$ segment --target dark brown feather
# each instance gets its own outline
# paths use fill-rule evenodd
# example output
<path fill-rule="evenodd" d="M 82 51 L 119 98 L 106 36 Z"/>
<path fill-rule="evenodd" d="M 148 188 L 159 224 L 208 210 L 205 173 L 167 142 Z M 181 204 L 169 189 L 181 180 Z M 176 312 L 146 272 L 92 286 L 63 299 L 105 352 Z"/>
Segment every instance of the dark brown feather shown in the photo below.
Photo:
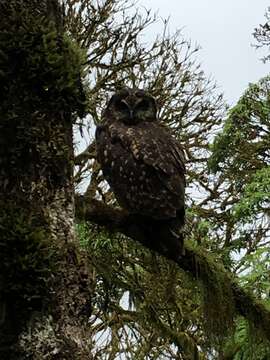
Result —
<path fill-rule="evenodd" d="M 97 158 L 100 163 L 105 177 L 114 193 L 119 204 L 140 220 L 141 226 L 145 233 L 146 237 L 166 247 L 168 252 L 183 256 L 183 238 L 181 230 L 184 224 L 185 210 L 184 198 L 185 188 L 185 170 L 183 149 L 167 129 L 158 122 L 156 115 L 157 110 L 154 98 L 142 90 L 124 89 L 112 97 L 104 111 L 102 124 L 97 127 L 96 134 Z"/>
<path fill-rule="evenodd" d="M 185 181 L 184 177 L 185 171 L 183 152 L 180 146 L 164 127 L 157 123 L 145 122 L 132 126 L 127 126 L 121 123 L 115 122 L 103 125 L 97 132 L 97 143 L 98 159 L 103 169 L 104 175 L 112 188 L 119 203 L 122 206 L 132 213 L 139 213 L 157 219 L 166 219 L 176 217 L 176 211 L 184 209 L 184 193 Z"/>

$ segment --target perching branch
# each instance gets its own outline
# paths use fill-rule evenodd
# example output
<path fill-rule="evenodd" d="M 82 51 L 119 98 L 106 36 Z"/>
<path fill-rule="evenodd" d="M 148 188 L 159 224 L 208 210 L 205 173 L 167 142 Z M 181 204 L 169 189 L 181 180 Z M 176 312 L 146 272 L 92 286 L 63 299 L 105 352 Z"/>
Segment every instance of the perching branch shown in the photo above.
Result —
<path fill-rule="evenodd" d="M 95 199 L 88 199 L 83 196 L 77 196 L 76 201 L 76 219 L 89 221 L 105 227 L 110 230 L 119 232 L 140 243 L 148 248 L 157 252 L 168 259 L 174 261 L 183 270 L 189 273 L 193 278 L 202 282 L 203 286 L 208 288 L 208 294 L 205 296 L 212 297 L 210 302 L 220 301 L 220 296 L 230 296 L 231 300 L 230 304 L 226 304 L 226 298 L 221 299 L 223 303 L 214 305 L 220 307 L 220 311 L 226 311 L 228 316 L 228 312 L 231 312 L 231 321 L 237 314 L 245 317 L 259 332 L 265 338 L 270 340 L 270 311 L 250 293 L 245 290 L 238 284 L 237 279 L 220 264 L 215 261 L 212 256 L 201 249 L 194 248 L 186 242 L 183 255 L 169 250 L 167 244 L 161 244 L 155 234 L 155 238 L 149 238 L 149 234 L 145 230 L 145 224 L 141 224 L 141 219 L 135 215 L 131 215 L 123 210 L 109 206 Z M 220 325 L 221 320 L 217 318 L 214 313 L 211 313 L 212 309 L 207 309 L 205 314 L 210 317 L 210 329 L 217 331 L 216 327 Z M 223 326 L 229 326 L 228 320 Z M 222 313 L 219 313 L 219 317 L 222 317 Z"/>

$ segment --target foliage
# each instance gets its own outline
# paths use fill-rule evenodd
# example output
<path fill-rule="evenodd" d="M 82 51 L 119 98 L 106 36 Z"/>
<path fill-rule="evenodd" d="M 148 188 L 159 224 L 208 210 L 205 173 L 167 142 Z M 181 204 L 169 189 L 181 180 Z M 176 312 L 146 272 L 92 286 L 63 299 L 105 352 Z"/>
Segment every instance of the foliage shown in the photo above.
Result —
<path fill-rule="evenodd" d="M 270 168 L 268 167 L 263 168 L 263 169 L 256 171 L 254 175 L 251 177 L 250 182 L 246 185 L 243 196 L 234 208 L 234 216 L 241 221 L 245 221 L 247 218 L 252 221 L 252 217 L 256 214 L 264 213 L 268 214 L 270 209 L 269 204 L 270 182 Z"/>
<path fill-rule="evenodd" d="M 270 354 L 269 350 L 269 346 L 261 340 L 256 338 L 253 331 L 249 331 L 251 330 L 249 325 L 243 318 L 239 318 L 237 322 L 236 330 L 234 335 L 227 342 L 224 347 L 224 352 L 223 359 L 244 360 L 267 360 Z"/>
<path fill-rule="evenodd" d="M 270 84 L 270 78 L 266 77 L 257 84 L 250 84 L 248 89 L 241 98 L 233 109 L 230 110 L 229 115 L 224 125 L 223 131 L 218 135 L 212 148 L 213 154 L 209 162 L 210 168 L 214 171 L 218 171 L 222 165 L 222 171 L 230 170 L 236 178 L 238 187 L 241 187 L 241 177 L 243 182 L 246 181 L 255 168 L 257 170 L 264 166 L 269 160 L 270 155 L 268 146 L 269 136 L 269 117 L 270 105 L 268 96 Z"/>
<path fill-rule="evenodd" d="M 270 110 L 269 93 L 270 79 L 268 75 L 256 84 L 250 84 L 248 88 L 235 106 L 230 110 L 222 131 L 216 138 L 212 147 L 213 153 L 208 162 L 210 169 L 223 178 L 223 192 L 229 194 L 221 200 L 221 209 L 228 214 L 230 232 L 225 244 L 231 260 L 232 269 L 240 276 L 239 280 L 244 287 L 255 293 L 258 298 L 264 299 L 265 303 L 269 305 L 268 297 L 269 293 L 269 250 L 268 246 L 270 233 L 269 212 L 269 195 L 270 191 L 269 174 L 270 154 L 269 150 L 270 136 L 269 118 Z M 256 339 L 256 334 L 245 321 L 239 320 L 233 340 L 229 347 L 233 355 L 227 358 L 238 359 L 266 359 L 269 355 L 269 344 L 265 344 Z"/>
<path fill-rule="evenodd" d="M 227 185 L 223 191 L 228 193 L 228 198 L 220 205 L 230 214 L 231 248 L 239 251 L 246 248 L 248 252 L 252 252 L 265 242 L 269 236 L 269 172 L 270 154 L 269 149 L 270 133 L 269 120 L 270 106 L 269 97 L 270 77 L 265 77 L 256 84 L 250 84 L 249 88 L 240 99 L 236 106 L 230 111 L 223 130 L 216 138 L 212 148 L 213 154 L 209 161 L 209 165 L 212 171 L 219 172 Z"/>
<path fill-rule="evenodd" d="M 60 295 L 65 298 L 64 288 L 76 295 L 76 301 L 84 304 L 87 325 L 68 329 L 93 359 L 114 359 L 123 355 L 135 359 L 217 359 L 227 353 L 235 360 L 250 356 L 250 326 L 241 318 L 234 325 L 231 320 L 234 304 L 230 302 L 231 296 L 225 281 L 227 274 L 221 265 L 219 274 L 215 274 L 216 262 L 222 262 L 228 271 L 239 275 L 239 282 L 266 302 L 269 290 L 268 272 L 269 200 L 269 78 L 262 79 L 258 84 L 251 85 L 235 107 L 231 109 L 222 129 L 220 125 L 226 107 L 213 82 L 206 77 L 196 61 L 197 48 L 181 37 L 181 33 L 170 34 L 165 20 L 163 34 L 147 45 L 144 40 L 145 29 L 152 26 L 158 19 L 148 11 L 134 10 L 133 2 L 121 0 L 67 0 L 63 2 L 64 21 L 55 24 L 50 17 L 38 21 L 23 4 L 28 2 L 16 1 L 1 3 L 0 8 L 7 15 L 1 24 L 0 45 L 0 93 L 3 100 L 1 114 L 5 121 L 15 121 L 18 117 L 35 111 L 39 113 L 31 121 L 48 120 L 42 116 L 42 110 L 49 114 L 57 111 L 64 115 L 71 111 L 76 116 L 83 117 L 87 105 L 87 118 L 77 120 L 75 129 L 89 135 L 87 147 L 76 158 L 75 183 L 85 197 L 98 198 L 108 204 L 116 204 L 113 194 L 105 183 L 95 158 L 95 150 L 92 136 L 110 92 L 123 85 L 145 87 L 157 98 L 160 118 L 169 126 L 186 150 L 187 166 L 187 203 L 189 207 L 186 228 L 188 246 L 205 248 L 202 257 L 209 251 L 214 259 L 205 269 L 198 260 L 198 271 L 202 271 L 203 287 L 166 260 L 127 240 L 124 236 L 100 229 L 92 224 L 81 224 L 77 226 L 82 254 L 87 254 L 91 265 L 87 274 L 91 283 L 91 299 L 84 298 L 85 281 L 78 266 L 79 286 L 73 287 L 71 272 L 66 268 L 62 268 L 63 280 Z M 25 239 L 27 256 L 22 258 L 20 270 L 25 277 L 24 267 L 43 272 L 35 253 L 43 250 L 43 232 L 32 233 L 26 229 L 20 232 Z M 57 327 L 52 328 L 53 319 L 47 317 L 44 321 L 47 332 L 37 331 L 36 336 L 42 349 L 39 354 L 44 354 L 47 339 L 51 339 L 52 348 L 48 348 L 48 357 L 53 359 L 56 346 L 53 341 L 57 336 Z M 267 356 L 267 346 L 256 341 L 252 344 L 259 359 Z M 82 92 L 81 77 L 86 74 L 87 103 Z M 66 175 L 61 172 L 61 162 L 56 165 L 52 162 L 51 166 L 60 174 L 59 181 Z M 81 356 L 75 353 L 76 344 L 68 346 L 67 356 Z M 24 218 L 17 214 L 14 223 L 19 227 Z M 62 26 L 66 34 L 60 37 L 56 26 Z M 42 133 L 36 135 L 37 145 L 42 145 Z M 22 338 L 33 349 L 31 339 Z M 66 272 L 71 279 L 65 282 Z M 50 167 L 39 169 L 47 172 Z M 81 320 L 81 312 L 75 316 Z"/>
<path fill-rule="evenodd" d="M 235 107 L 231 109 L 223 128 L 211 146 L 218 130 L 225 108 L 222 97 L 215 92 L 215 85 L 207 79 L 193 57 L 198 49 L 192 47 L 190 43 L 181 38 L 181 33 L 168 34 L 166 20 L 163 34 L 150 45 L 143 43 L 141 39 L 145 28 L 151 25 L 156 19 L 147 11 L 144 18 L 138 10 L 134 13 L 126 2 L 110 0 L 98 5 L 89 1 L 66 1 L 66 28 L 86 50 L 88 55 L 87 70 L 90 74 L 89 79 L 89 99 L 88 108 L 90 116 L 88 125 L 80 122 L 82 132 L 89 126 L 90 135 L 94 129 L 93 123 L 99 123 L 101 113 L 110 92 L 123 84 L 147 88 L 157 99 L 160 117 L 173 131 L 186 150 L 187 164 L 187 202 L 189 207 L 186 228 L 187 237 L 195 247 L 199 245 L 214 253 L 216 260 L 222 261 L 226 268 L 239 274 L 247 268 L 250 274 L 251 264 L 248 258 L 265 239 L 266 232 L 258 221 L 253 221 L 255 210 L 263 210 L 267 201 L 267 190 L 268 182 L 265 166 L 268 161 L 269 151 L 268 125 L 269 121 L 268 81 L 253 84 Z M 200 329 L 194 333 L 197 350 L 202 346 L 198 340 L 202 334 L 204 349 L 201 356 L 218 357 L 222 352 L 222 343 L 218 334 L 218 322 L 213 321 L 218 317 L 225 327 L 233 326 L 229 319 L 234 305 L 230 303 L 231 295 L 226 292 L 226 285 L 221 279 L 208 277 L 212 269 L 203 269 L 205 273 L 204 291 L 192 295 L 192 300 L 196 299 L 197 319 L 192 321 L 194 329 Z M 88 147 L 77 156 L 77 169 L 76 180 L 78 184 L 89 174 L 84 197 L 99 197 L 106 203 L 115 203 L 114 197 L 105 183 L 95 158 L 94 145 L 90 142 Z M 97 236 L 94 231 L 95 242 L 109 246 L 108 238 L 115 240 L 111 234 Z M 115 277 L 110 276 L 109 288 L 121 289 Z M 263 262 L 262 267 L 265 275 L 265 253 L 255 257 Z M 118 339 L 117 346 L 127 343 L 122 333 Z M 108 275 L 114 265 L 114 260 L 110 260 L 108 268 L 104 268 Z M 96 15 L 96 24 L 92 27 L 91 18 L 85 14 Z M 158 282 L 152 279 L 155 288 L 161 287 L 159 274 Z M 117 316 L 122 316 L 124 312 L 118 305 Z M 140 306 L 137 302 L 133 312 L 140 312 Z M 117 305 L 125 291 L 118 293 Z M 243 286 L 253 290 L 252 286 L 248 286 L 243 277 Z M 253 230 L 255 234 L 251 241 L 248 237 Z M 127 244 L 128 252 L 132 253 L 132 245 Z M 135 267 L 136 271 L 141 280 L 141 270 Z M 209 333 L 216 333 L 216 339 L 210 338 Z M 192 280 L 184 279 L 182 287 Z M 207 323 L 209 330 L 207 336 L 207 327 L 203 327 L 203 323 Z M 188 327 L 181 330 L 188 335 Z M 113 241 L 111 252 L 115 257 Z M 185 357 L 182 348 L 179 356 Z M 208 165 L 214 173 L 208 173 Z M 241 256 L 243 252 L 247 253 L 246 257 Z M 205 306 L 202 311 L 203 297 Z M 127 291 L 133 291 L 131 285 Z M 257 185 L 263 177 L 264 181 Z M 163 336 L 167 336 L 164 329 Z M 171 287 L 176 286 L 171 282 Z"/>
<path fill-rule="evenodd" d="M 199 319 L 200 315 L 199 299 L 201 290 L 185 273 L 179 271 L 175 265 L 129 241 L 121 235 L 109 235 L 103 230 L 92 225 L 80 224 L 77 227 L 81 243 L 86 250 L 95 269 L 95 296 L 92 302 L 92 315 L 90 320 L 92 335 L 95 340 L 93 354 L 97 359 L 100 355 L 105 359 L 110 357 L 115 358 L 124 352 L 126 358 L 147 359 L 159 358 L 163 356 L 174 359 L 182 356 L 186 359 L 205 359 L 204 353 L 196 348 L 197 343 L 207 352 L 209 344 L 203 334 Z"/>
<path fill-rule="evenodd" d="M 77 44 L 65 35 L 60 37 L 55 24 L 50 17 L 42 16 L 31 13 L 31 7 L 19 0 L 9 2 L 3 1 L 0 8 L 2 13 L 0 43 L 0 80 L 1 112 L 3 117 L 12 119 L 17 116 L 23 104 L 24 110 L 30 111 L 38 108 L 40 112 L 44 110 L 54 112 L 58 111 L 67 112 L 71 107 L 82 116 L 84 112 L 84 96 L 82 90 L 80 69 L 85 59 L 84 53 L 79 48 Z M 11 97 L 14 105 L 10 107 Z"/>

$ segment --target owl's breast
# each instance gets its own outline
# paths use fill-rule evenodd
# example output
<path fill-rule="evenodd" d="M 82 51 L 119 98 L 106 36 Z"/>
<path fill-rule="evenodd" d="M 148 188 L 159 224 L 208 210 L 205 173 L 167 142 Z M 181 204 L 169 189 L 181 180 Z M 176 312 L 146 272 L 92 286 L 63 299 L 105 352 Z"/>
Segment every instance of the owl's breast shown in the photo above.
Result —
<path fill-rule="evenodd" d="M 125 209 L 132 213 L 139 213 L 142 215 L 160 219 L 176 217 L 176 210 L 179 206 L 175 202 L 175 197 L 161 182 L 154 169 L 147 165 L 136 160 L 132 154 L 124 149 L 119 143 L 107 145 L 104 151 L 103 156 L 102 167 L 104 176 L 113 191 L 118 202 Z"/>
<path fill-rule="evenodd" d="M 113 127 L 102 132 L 97 140 L 97 150 L 98 160 L 101 165 L 105 179 L 107 180 L 114 193 L 117 200 L 122 207 L 132 213 L 136 213 L 158 219 L 163 219 L 175 217 L 177 210 L 182 207 L 183 201 L 184 187 L 179 187 L 178 183 L 181 179 L 171 171 L 167 174 L 144 161 L 145 157 L 148 153 L 141 152 L 140 146 L 136 147 L 134 140 L 144 136 L 142 129 L 138 129 L 137 134 L 135 129 L 127 128 L 125 133 L 123 129 L 116 129 Z M 176 194 L 172 190 L 172 186 L 173 182 L 177 183 Z"/>

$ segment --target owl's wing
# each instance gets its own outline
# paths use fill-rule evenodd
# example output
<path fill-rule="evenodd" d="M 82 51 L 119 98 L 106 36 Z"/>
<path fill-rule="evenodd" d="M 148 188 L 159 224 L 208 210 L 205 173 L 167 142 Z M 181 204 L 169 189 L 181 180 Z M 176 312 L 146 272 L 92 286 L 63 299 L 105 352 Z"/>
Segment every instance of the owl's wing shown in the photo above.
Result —
<path fill-rule="evenodd" d="M 100 124 L 98 125 L 97 125 L 95 133 L 96 148 L 97 158 L 98 162 L 101 163 L 101 154 L 99 150 L 100 149 L 104 147 L 104 141 L 106 140 L 107 134 L 107 128 L 105 125 L 101 124 Z"/>
<path fill-rule="evenodd" d="M 123 136 L 121 141 L 125 147 L 129 147 L 135 159 L 153 168 L 156 175 L 167 189 L 178 197 L 183 195 L 185 184 L 185 174 L 184 155 L 181 145 L 171 135 L 171 134 L 160 125 L 151 123 L 144 123 L 139 126 L 129 129 L 129 136 Z M 174 200 L 178 203 L 178 200 Z"/>
<path fill-rule="evenodd" d="M 179 143 L 162 127 L 157 124 L 151 124 L 145 123 L 136 129 L 137 134 L 134 134 L 131 138 L 130 148 L 135 158 L 153 167 L 158 170 L 161 170 L 164 174 L 171 175 L 177 172 L 182 175 L 185 173 L 184 156 L 183 150 Z"/>
<path fill-rule="evenodd" d="M 165 175 L 179 174 L 180 176 L 184 176 L 185 172 L 184 157 L 184 153 L 181 146 L 164 127 L 158 124 L 144 122 L 144 123 L 128 128 L 121 124 L 112 124 L 108 126 L 99 125 L 96 132 L 96 140 L 102 141 L 104 137 L 108 137 L 112 143 L 120 142 L 124 148 L 131 152 L 135 159 L 150 166 Z"/>

